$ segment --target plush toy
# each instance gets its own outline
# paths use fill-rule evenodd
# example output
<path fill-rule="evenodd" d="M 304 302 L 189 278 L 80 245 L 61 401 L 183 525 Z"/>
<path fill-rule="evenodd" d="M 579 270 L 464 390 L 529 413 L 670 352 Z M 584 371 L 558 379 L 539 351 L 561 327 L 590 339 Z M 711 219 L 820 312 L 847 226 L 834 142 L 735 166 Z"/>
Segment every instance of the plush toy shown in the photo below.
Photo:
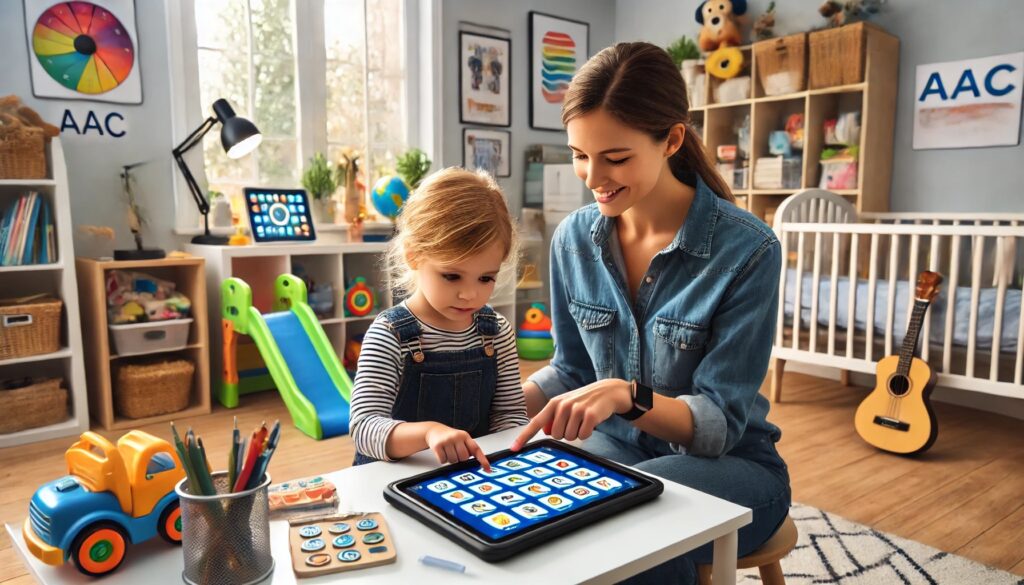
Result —
<path fill-rule="evenodd" d="M 741 34 L 740 29 L 736 22 L 735 16 L 745 14 L 747 10 L 747 0 L 707 0 L 698 6 L 695 17 L 697 22 L 702 25 L 698 40 L 698 45 L 702 51 L 709 52 L 716 50 L 720 47 L 737 46 L 741 44 Z"/>

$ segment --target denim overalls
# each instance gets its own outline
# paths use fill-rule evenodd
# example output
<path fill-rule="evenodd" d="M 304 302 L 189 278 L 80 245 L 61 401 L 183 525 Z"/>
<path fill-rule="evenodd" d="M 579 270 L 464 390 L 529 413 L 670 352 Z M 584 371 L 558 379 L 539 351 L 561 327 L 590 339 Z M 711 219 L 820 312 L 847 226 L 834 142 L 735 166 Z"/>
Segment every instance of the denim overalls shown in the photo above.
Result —
<path fill-rule="evenodd" d="M 490 414 L 497 381 L 497 359 L 493 340 L 498 333 L 497 317 L 492 308 L 485 306 L 475 314 L 475 325 L 481 340 L 481 346 L 459 351 L 423 351 L 420 345 L 422 333 L 418 320 L 406 307 L 399 305 L 385 311 L 383 315 L 403 348 L 403 367 L 399 390 L 391 413 L 392 419 L 408 422 L 434 421 L 468 432 L 473 437 L 485 436 L 490 430 Z M 377 461 L 357 451 L 353 465 L 357 465 Z M 407 344 L 411 345 L 409 352 L 404 349 Z"/>

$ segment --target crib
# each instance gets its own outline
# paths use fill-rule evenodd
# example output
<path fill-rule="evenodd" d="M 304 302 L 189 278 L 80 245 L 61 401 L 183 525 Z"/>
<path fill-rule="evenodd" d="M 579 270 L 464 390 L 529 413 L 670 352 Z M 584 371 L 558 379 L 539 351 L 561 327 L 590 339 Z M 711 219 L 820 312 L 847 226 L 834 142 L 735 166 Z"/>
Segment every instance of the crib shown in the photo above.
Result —
<path fill-rule="evenodd" d="M 922 325 L 917 355 L 931 365 L 940 386 L 1024 399 L 1022 376 L 1024 325 L 1021 302 L 1024 291 L 1024 214 L 980 213 L 857 213 L 853 205 L 842 196 L 821 189 L 808 189 L 787 197 L 775 212 L 774 228 L 780 240 L 784 259 L 779 282 L 780 302 L 772 356 L 771 401 L 781 401 L 783 371 L 788 361 L 838 368 L 845 385 L 850 372 L 874 373 L 879 359 L 899 352 L 913 306 L 916 277 L 921 270 L 940 272 L 945 280 Z"/>

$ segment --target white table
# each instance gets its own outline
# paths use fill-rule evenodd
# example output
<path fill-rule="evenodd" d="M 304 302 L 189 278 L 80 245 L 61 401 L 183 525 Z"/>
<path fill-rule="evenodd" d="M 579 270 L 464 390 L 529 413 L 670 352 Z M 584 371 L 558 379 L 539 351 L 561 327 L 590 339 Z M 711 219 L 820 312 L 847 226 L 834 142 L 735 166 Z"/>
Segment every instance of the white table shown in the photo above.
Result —
<path fill-rule="evenodd" d="M 432 454 L 424 451 L 399 463 L 373 463 L 325 475 L 337 485 L 342 511 L 383 511 L 388 522 L 398 555 L 394 564 L 298 581 L 303 584 L 342 582 L 404 583 L 452 585 L 461 582 L 516 584 L 543 582 L 576 583 L 612 583 L 638 573 L 714 540 L 714 582 L 718 585 L 735 585 L 738 529 L 751 521 L 751 510 L 666 480 L 664 494 L 649 502 L 495 564 L 487 563 L 385 502 L 382 495 L 383 488 L 392 481 L 438 467 Z M 103 579 L 104 585 L 179 583 L 183 562 L 180 551 L 156 538 L 139 545 L 131 546 L 124 564 L 113 574 Z M 26 550 L 19 525 L 6 525 L 14 545 L 41 584 L 96 584 L 71 566 L 54 567 L 43 564 Z M 272 551 L 276 562 L 273 584 L 296 584 L 291 565 L 286 521 L 271 522 Z M 485 437 L 479 441 L 487 453 L 507 448 L 518 431 L 514 429 Z M 462 574 L 422 565 L 418 560 L 424 553 L 466 565 L 466 573 Z"/>

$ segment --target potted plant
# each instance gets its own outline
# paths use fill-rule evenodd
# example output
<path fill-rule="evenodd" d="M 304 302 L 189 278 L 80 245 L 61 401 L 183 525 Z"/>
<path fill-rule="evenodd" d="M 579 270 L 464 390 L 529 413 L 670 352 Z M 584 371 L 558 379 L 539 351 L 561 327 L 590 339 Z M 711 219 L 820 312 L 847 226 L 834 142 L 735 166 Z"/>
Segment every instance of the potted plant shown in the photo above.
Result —
<path fill-rule="evenodd" d="M 692 85 L 695 77 L 696 68 L 699 62 L 700 56 L 700 51 L 695 41 L 684 35 L 669 45 L 666 50 L 676 65 L 681 71 L 687 86 Z"/>
<path fill-rule="evenodd" d="M 310 161 L 309 165 L 305 170 L 302 177 L 302 184 L 313 200 L 317 201 L 320 209 L 320 220 L 327 222 L 333 222 L 333 202 L 331 198 L 338 185 L 323 153 L 316 153 Z"/>
<path fill-rule="evenodd" d="M 422 181 L 431 167 L 432 161 L 420 148 L 412 148 L 398 157 L 396 165 L 397 174 L 404 180 L 411 190 L 415 190 Z"/>

